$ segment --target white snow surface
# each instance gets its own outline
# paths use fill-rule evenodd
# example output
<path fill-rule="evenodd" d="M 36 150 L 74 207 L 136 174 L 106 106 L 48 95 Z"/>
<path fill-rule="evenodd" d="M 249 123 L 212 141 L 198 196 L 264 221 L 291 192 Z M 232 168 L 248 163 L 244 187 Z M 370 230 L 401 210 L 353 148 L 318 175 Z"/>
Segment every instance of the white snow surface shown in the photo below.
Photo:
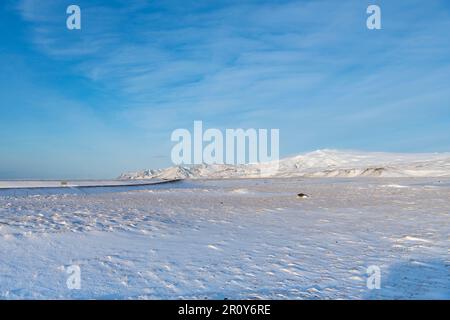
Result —
<path fill-rule="evenodd" d="M 49 188 L 83 188 L 90 187 L 120 187 L 124 185 L 129 185 L 138 186 L 143 185 L 149 183 L 158 183 L 165 182 L 164 180 L 156 179 L 152 179 L 148 181 L 141 180 L 133 180 L 127 181 L 121 180 L 115 179 L 117 180 L 0 180 L 0 189 L 26 189 Z"/>
<path fill-rule="evenodd" d="M 112 192 L 91 192 L 69 193 L 52 190 L 30 190 L 15 194 L 0 189 L 0 299 L 159 299 L 163 298 L 226 299 L 450 299 L 449 231 L 450 227 L 450 179 L 440 178 L 288 178 L 266 179 L 190 180 L 175 183 L 135 189 L 131 187 Z M 69 276 L 66 272 L 71 265 L 79 265 L 81 272 L 81 290 L 70 290 L 66 283 Z M 381 269 L 381 289 L 367 289 L 367 268 L 374 265 Z M 303 192 L 310 197 L 303 199 L 296 196 Z"/>
<path fill-rule="evenodd" d="M 238 165 L 226 165 L 220 164 L 208 165 L 204 164 L 191 166 L 177 166 L 164 169 L 125 173 L 120 176 L 121 179 L 150 179 L 154 178 L 169 179 L 189 178 L 193 179 L 218 178 L 249 178 L 272 177 L 450 177 L 450 153 L 429 153 L 409 154 L 374 152 L 342 151 L 334 150 L 320 150 L 270 163 Z"/>

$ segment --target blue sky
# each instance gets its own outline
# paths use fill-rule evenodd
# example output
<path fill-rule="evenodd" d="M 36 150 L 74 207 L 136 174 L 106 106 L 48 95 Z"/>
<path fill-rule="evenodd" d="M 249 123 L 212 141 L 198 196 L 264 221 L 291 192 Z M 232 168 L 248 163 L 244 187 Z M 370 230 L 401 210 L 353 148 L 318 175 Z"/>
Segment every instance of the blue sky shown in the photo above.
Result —
<path fill-rule="evenodd" d="M 410 152 L 450 152 L 450 3 L 445 0 L 372 1 L 356 0 L 243 1 L 101 0 L 3 0 L 0 5 L 1 48 L 0 55 L 0 178 L 98 178 L 115 177 L 124 171 L 170 166 L 171 133 L 175 128 L 192 128 L 194 120 L 203 120 L 205 127 L 224 128 L 280 128 L 280 156 L 325 148 Z M 366 25 L 366 9 L 369 4 L 378 4 L 382 11 L 382 30 L 367 30 Z M 80 5 L 82 13 L 82 31 L 66 29 L 66 8 L 71 4 Z"/>

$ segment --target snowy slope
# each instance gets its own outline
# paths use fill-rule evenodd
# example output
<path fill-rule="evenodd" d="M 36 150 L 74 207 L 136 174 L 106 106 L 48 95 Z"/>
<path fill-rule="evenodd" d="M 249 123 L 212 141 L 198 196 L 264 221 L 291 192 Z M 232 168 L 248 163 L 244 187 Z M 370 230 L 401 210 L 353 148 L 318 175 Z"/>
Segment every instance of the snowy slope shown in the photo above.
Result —
<path fill-rule="evenodd" d="M 312 152 L 281 160 L 277 163 L 240 165 L 236 166 L 230 165 L 199 165 L 188 167 L 177 166 L 158 170 L 147 170 L 122 174 L 120 179 L 147 179 L 158 178 L 162 179 L 199 178 L 257 178 L 262 176 L 281 177 L 357 177 L 361 176 L 370 177 L 450 177 L 450 153 L 409 154 L 391 153 L 326 150 L 319 150 Z M 264 174 L 269 170 L 270 174 Z"/>

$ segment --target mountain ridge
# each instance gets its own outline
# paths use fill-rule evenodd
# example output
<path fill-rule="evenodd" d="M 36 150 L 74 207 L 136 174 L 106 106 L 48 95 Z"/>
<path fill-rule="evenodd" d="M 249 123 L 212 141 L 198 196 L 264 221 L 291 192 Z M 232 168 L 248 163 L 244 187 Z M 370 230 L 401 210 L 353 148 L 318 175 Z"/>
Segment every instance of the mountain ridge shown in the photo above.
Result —
<path fill-rule="evenodd" d="M 210 179 L 280 177 L 412 177 L 450 177 L 450 153 L 402 153 L 370 152 L 322 149 L 282 159 L 277 162 L 255 164 L 235 165 L 217 164 L 209 165 L 205 164 L 185 166 L 175 166 L 163 169 L 144 170 L 135 172 L 123 173 L 118 179 L 151 179 L 155 178 L 162 179 Z"/>

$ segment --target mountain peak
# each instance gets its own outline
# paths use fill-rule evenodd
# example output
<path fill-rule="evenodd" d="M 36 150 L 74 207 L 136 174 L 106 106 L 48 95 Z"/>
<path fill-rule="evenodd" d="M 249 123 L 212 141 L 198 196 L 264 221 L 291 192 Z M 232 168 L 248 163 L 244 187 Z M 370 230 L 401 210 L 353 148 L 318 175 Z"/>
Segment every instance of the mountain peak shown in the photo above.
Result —
<path fill-rule="evenodd" d="M 279 160 L 277 170 L 273 170 L 273 177 L 396 177 L 450 177 L 450 153 L 419 153 L 415 154 L 405 153 L 395 153 L 348 151 L 329 149 L 322 149 Z M 203 164 L 191 166 L 177 166 L 156 170 L 147 170 L 131 173 L 122 174 L 119 179 L 184 179 L 188 178 L 195 179 L 222 178 L 255 178 L 262 177 L 261 173 L 269 164 L 225 165 L 207 165 Z"/>

